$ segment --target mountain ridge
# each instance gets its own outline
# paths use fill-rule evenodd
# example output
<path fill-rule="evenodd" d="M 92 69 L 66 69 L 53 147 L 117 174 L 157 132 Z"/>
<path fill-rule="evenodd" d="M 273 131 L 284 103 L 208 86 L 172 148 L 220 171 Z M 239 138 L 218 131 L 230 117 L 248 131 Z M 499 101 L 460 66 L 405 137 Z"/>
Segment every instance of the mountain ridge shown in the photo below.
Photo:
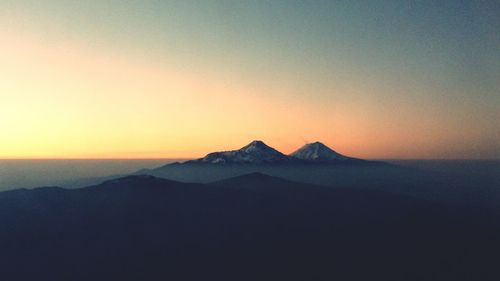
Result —
<path fill-rule="evenodd" d="M 292 153 L 287 155 L 269 146 L 260 140 L 255 140 L 237 150 L 222 151 L 209 153 L 204 157 L 183 162 L 185 164 L 307 164 L 311 163 L 334 164 L 346 163 L 350 161 L 369 162 L 365 160 L 349 157 L 336 152 L 332 149 L 320 142 L 316 142 L 307 144 Z"/>

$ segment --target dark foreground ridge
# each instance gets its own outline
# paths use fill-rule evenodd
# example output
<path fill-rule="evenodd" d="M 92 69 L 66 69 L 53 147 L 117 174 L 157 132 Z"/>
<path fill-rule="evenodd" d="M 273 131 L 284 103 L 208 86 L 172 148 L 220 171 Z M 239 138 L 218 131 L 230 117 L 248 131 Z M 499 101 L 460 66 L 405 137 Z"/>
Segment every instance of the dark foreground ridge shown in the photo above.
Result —
<path fill-rule="evenodd" d="M 498 280 L 498 224 L 458 213 L 448 214 L 440 207 L 414 198 L 386 192 L 331 188 L 295 182 L 258 173 L 253 173 L 205 185 L 179 182 L 148 176 L 133 176 L 112 180 L 90 187 L 71 190 L 53 187 L 0 192 L 0 275 L 3 280 L 479 280 Z"/>

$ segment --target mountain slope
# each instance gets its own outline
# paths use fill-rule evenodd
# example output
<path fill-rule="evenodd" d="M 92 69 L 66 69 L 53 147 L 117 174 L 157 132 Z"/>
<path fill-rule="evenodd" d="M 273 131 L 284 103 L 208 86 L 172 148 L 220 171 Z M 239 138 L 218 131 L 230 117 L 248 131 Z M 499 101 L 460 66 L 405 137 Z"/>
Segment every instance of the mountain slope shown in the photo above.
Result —
<path fill-rule="evenodd" d="M 266 145 L 264 142 L 256 140 L 238 150 L 218 152 L 213 152 L 202 158 L 195 160 L 189 161 L 186 163 L 200 163 L 223 164 L 241 164 L 245 163 L 250 164 L 262 164 L 283 163 L 290 162 L 290 158 L 282 153 Z"/>
<path fill-rule="evenodd" d="M 360 159 L 349 157 L 341 154 L 333 150 L 327 146 L 320 142 L 313 142 L 305 145 L 289 155 L 289 156 L 308 163 L 323 164 L 347 164 L 351 165 L 356 164 L 368 164 L 372 165 L 379 164 L 383 164 L 382 162 L 378 162 L 368 161 Z"/>
<path fill-rule="evenodd" d="M 243 189 L 255 192 L 266 192 L 289 191 L 289 192 L 298 188 L 301 189 L 307 188 L 307 190 L 313 192 L 316 188 L 323 189 L 326 187 L 317 185 L 301 183 L 293 181 L 288 180 L 283 178 L 272 176 L 263 173 L 257 172 L 246 174 L 221 180 L 210 183 L 211 185 L 215 186 L 231 188 Z"/>
<path fill-rule="evenodd" d="M 351 158 L 340 154 L 336 152 L 320 142 L 310 143 L 305 145 L 296 151 L 290 154 L 290 156 L 303 160 L 308 161 L 320 162 L 324 163 L 336 161 L 343 161 Z"/>
<path fill-rule="evenodd" d="M 208 185 L 185 183 L 145 176 L 133 176 L 107 181 L 101 184 L 81 189 L 43 188 L 0 193 L 0 261 L 2 278 L 6 280 L 199 280 L 208 277 L 219 280 L 364 280 L 374 277 L 385 280 L 425 280 L 428 275 L 437 280 L 467 280 L 466 276 L 481 277 L 482 281 L 495 278 L 496 260 L 491 256 L 498 252 L 498 231 L 484 228 L 477 220 L 449 217 L 427 203 L 407 197 L 384 192 L 337 189 L 309 185 L 254 173 Z"/>

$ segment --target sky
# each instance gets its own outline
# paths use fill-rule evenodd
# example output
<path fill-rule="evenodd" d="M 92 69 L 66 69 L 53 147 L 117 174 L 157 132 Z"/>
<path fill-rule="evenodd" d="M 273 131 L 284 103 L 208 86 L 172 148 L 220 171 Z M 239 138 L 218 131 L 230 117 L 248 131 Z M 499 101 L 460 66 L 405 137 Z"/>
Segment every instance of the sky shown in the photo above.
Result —
<path fill-rule="evenodd" d="M 500 152 L 500 1 L 427 0 L 413 1 L 372 0 L 368 1 L 280 1 L 189 1 L 128 1 L 0 0 L 0 158 L 199 158 L 212 151 L 236 149 L 257 138 L 286 154 L 309 142 L 320 141 L 346 155 L 371 159 L 499 159 Z"/>

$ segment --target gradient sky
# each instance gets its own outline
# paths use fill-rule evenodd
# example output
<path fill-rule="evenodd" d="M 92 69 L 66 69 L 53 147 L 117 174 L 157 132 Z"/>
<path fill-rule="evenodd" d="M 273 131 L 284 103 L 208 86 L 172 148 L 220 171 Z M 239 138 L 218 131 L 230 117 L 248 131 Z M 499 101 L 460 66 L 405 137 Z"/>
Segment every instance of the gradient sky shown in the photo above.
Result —
<path fill-rule="evenodd" d="M 368 158 L 500 158 L 500 3 L 496 1 L 434 1 L 394 1 L 388 0 L 350 1 L 102 1 L 0 0 L 0 158 L 130 158 L 199 157 L 211 151 L 239 148 L 254 139 L 259 139 L 284 152 L 290 152 L 307 142 L 318 140 L 347 155 Z"/>

